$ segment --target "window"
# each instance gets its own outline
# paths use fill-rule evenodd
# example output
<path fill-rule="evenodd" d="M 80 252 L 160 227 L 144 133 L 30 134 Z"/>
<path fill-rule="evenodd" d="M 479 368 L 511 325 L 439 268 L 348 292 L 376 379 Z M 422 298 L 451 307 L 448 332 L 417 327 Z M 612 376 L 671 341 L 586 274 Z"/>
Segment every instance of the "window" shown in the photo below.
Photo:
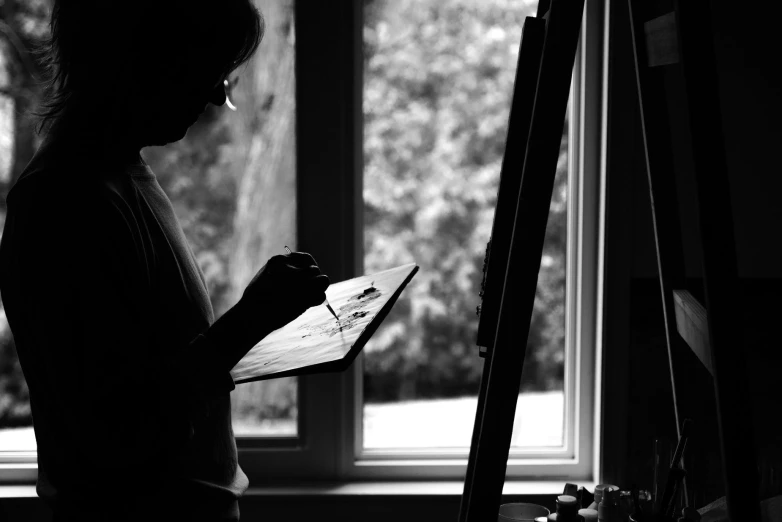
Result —
<path fill-rule="evenodd" d="M 208 281 L 216 316 L 231 306 L 260 265 L 287 245 L 311 252 L 334 282 L 414 260 L 422 268 L 364 352 L 347 372 L 237 385 L 231 399 L 241 464 L 254 486 L 289 479 L 437 478 L 459 480 L 464 476 L 481 372 L 475 339 L 477 294 L 484 249 L 489 237 L 523 16 L 535 14 L 535 1 L 433 0 L 355 0 L 333 3 L 255 0 L 267 19 L 267 32 L 258 55 L 241 73 L 235 92 L 238 113 L 210 109 L 181 143 L 144 152 L 171 198 Z M 592 477 L 595 398 L 595 326 L 597 319 L 598 112 L 600 79 L 599 8 L 589 1 L 576 68 L 549 226 L 550 238 L 541 267 L 543 290 L 538 337 L 528 352 L 517 414 L 519 425 L 508 468 L 509 477 Z M 0 352 L 0 387 L 7 356 Z"/>

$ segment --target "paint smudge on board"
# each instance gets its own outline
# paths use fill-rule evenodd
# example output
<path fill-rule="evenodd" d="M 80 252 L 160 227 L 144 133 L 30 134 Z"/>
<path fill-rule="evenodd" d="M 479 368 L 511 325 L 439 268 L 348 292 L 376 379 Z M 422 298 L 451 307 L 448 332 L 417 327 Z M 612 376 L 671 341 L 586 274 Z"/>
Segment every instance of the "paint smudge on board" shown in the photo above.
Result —
<path fill-rule="evenodd" d="M 349 298 L 347 304 L 340 306 L 338 310 L 338 314 L 341 318 L 343 314 L 348 314 L 356 310 L 359 310 L 364 308 L 371 302 L 379 298 L 382 294 L 379 289 L 378 289 L 371 284 L 370 287 L 366 288 L 364 291 Z"/>
<path fill-rule="evenodd" d="M 340 314 L 340 318 L 339 322 L 335 321 L 328 324 L 312 325 L 301 326 L 301 330 L 306 331 L 302 338 L 314 336 L 324 336 L 331 337 L 356 327 L 361 321 L 359 321 L 370 313 L 367 311 L 356 311 L 350 314 Z"/>
<path fill-rule="evenodd" d="M 353 328 L 363 323 L 362 319 L 367 316 L 370 312 L 363 310 L 368 304 L 377 299 L 383 294 L 371 284 L 370 287 L 348 299 L 348 303 L 338 308 L 339 322 L 335 321 L 324 324 L 312 325 L 305 325 L 299 328 L 303 331 L 302 339 L 313 336 L 325 336 L 330 337 L 337 335 Z"/>

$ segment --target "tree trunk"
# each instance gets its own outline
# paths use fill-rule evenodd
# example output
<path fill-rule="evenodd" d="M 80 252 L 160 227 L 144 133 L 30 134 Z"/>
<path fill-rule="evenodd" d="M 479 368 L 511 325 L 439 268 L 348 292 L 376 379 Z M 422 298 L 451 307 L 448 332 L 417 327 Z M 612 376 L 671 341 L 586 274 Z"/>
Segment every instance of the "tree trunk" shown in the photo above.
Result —
<path fill-rule="evenodd" d="M 267 22 L 266 33 L 260 48 L 243 74 L 236 91 L 237 117 L 231 119 L 235 142 L 244 150 L 234 157 L 241 163 L 232 171 L 237 173 L 237 205 L 234 220 L 234 247 L 230 264 L 231 278 L 235 302 L 255 274 L 271 256 L 284 253 L 285 244 L 294 249 L 296 240 L 295 103 L 294 44 L 292 3 L 269 0 L 256 0 Z"/>
<path fill-rule="evenodd" d="M 238 70 L 240 80 L 235 90 L 235 102 L 239 111 L 229 117 L 236 152 L 231 156 L 236 163 L 230 171 L 236 173 L 237 201 L 234 223 L 234 243 L 229 268 L 233 297 L 228 301 L 236 302 L 253 276 L 271 256 L 284 253 L 284 245 L 295 249 L 296 239 L 295 100 L 293 1 L 255 0 L 266 20 L 266 32 L 260 48 L 246 68 Z M 249 411 L 258 412 L 265 417 L 295 420 L 297 416 L 297 390 L 295 377 L 239 385 L 232 394 L 232 407 L 235 419 L 240 419 Z"/>

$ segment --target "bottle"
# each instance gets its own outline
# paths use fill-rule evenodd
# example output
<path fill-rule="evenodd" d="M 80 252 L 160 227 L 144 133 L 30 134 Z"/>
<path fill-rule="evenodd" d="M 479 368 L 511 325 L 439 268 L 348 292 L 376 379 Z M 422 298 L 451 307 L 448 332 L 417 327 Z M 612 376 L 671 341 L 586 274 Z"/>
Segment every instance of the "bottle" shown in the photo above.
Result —
<path fill-rule="evenodd" d="M 624 513 L 619 504 L 618 489 L 613 487 L 606 487 L 602 493 L 602 498 L 598 508 L 598 518 L 599 522 L 624 522 Z"/>
<path fill-rule="evenodd" d="M 569 495 L 561 495 L 557 497 L 556 504 L 556 513 L 551 514 L 547 517 L 549 522 L 584 522 L 584 519 L 578 513 L 579 506 L 576 498 Z"/>
<path fill-rule="evenodd" d="M 605 488 L 610 487 L 617 489 L 619 487 L 608 484 L 599 484 L 595 486 L 594 495 L 594 501 L 587 507 L 590 509 L 597 510 L 601 500 L 603 492 Z"/>

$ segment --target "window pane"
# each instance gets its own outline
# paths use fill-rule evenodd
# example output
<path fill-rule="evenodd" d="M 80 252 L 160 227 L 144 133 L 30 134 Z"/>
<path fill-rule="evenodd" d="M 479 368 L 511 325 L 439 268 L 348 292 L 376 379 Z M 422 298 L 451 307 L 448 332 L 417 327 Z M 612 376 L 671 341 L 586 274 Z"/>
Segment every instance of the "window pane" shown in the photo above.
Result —
<path fill-rule="evenodd" d="M 478 321 L 476 313 L 485 250 L 491 231 L 522 27 L 524 18 L 535 14 L 536 2 L 520 0 L 374 0 L 365 7 L 364 147 L 365 273 L 370 273 L 413 261 L 422 267 L 364 351 L 364 448 L 369 449 L 396 448 L 466 448 L 470 446 L 482 366 L 475 343 Z M 512 443 L 516 447 L 560 447 L 564 444 L 565 258 L 567 222 L 567 134 L 563 138 L 520 393 Z"/>

